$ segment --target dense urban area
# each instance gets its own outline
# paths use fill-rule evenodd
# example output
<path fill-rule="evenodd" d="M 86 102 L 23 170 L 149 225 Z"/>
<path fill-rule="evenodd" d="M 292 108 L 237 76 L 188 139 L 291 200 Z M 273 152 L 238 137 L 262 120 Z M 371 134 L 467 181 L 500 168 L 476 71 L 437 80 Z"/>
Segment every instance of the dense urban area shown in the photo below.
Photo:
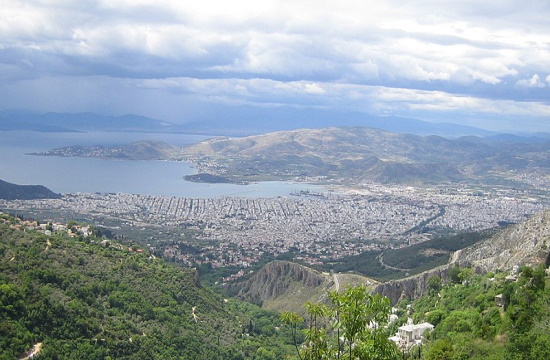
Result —
<path fill-rule="evenodd" d="M 257 262 L 266 254 L 279 255 L 294 250 L 297 259 L 313 264 L 323 259 L 338 258 L 376 249 L 403 247 L 426 240 L 435 234 L 456 233 L 482 230 L 506 224 L 519 222 L 550 207 L 550 203 L 541 188 L 531 195 L 524 190 L 463 187 L 407 187 L 394 185 L 364 184 L 360 190 L 333 188 L 322 193 L 304 191 L 284 197 L 268 198 L 234 198 L 230 197 L 199 199 L 116 193 L 86 193 L 66 194 L 61 199 L 0 201 L 0 207 L 7 211 L 24 213 L 41 219 L 53 213 L 62 214 L 68 218 L 86 219 L 100 226 L 109 226 L 116 232 L 124 233 L 122 229 L 150 230 L 146 242 L 152 252 L 190 266 L 208 262 L 214 267 L 234 266 L 246 268 Z"/>

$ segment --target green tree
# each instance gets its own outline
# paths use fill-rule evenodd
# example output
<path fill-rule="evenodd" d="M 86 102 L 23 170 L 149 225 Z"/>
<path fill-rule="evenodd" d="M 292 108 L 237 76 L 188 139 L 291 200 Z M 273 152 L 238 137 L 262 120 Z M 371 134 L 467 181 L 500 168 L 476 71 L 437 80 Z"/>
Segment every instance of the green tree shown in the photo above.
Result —
<path fill-rule="evenodd" d="M 428 290 L 428 293 L 432 296 L 437 295 L 441 289 L 442 287 L 442 281 L 440 277 L 435 275 L 433 275 L 428 278 L 427 286 Z"/>
<path fill-rule="evenodd" d="M 309 325 L 306 331 L 306 340 L 300 349 L 296 344 L 300 359 L 314 360 L 327 359 L 356 359 L 360 360 L 379 359 L 383 360 L 398 359 L 400 355 L 395 344 L 388 340 L 388 335 L 384 325 L 388 322 L 391 306 L 388 298 L 370 294 L 364 286 L 350 287 L 342 293 L 334 292 L 329 293 L 330 305 L 308 303 L 306 307 L 309 317 Z M 295 314 L 284 313 L 282 317 L 285 322 L 295 329 L 302 318 Z"/>
<path fill-rule="evenodd" d="M 428 360 L 449 360 L 453 359 L 454 355 L 453 344 L 447 339 L 436 339 L 432 345 L 429 349 L 426 358 Z"/>
<path fill-rule="evenodd" d="M 286 312 L 281 315 L 281 320 L 290 327 L 293 343 L 297 351 L 299 358 L 302 359 L 299 348 L 298 331 L 300 324 L 305 320 L 296 313 Z"/>

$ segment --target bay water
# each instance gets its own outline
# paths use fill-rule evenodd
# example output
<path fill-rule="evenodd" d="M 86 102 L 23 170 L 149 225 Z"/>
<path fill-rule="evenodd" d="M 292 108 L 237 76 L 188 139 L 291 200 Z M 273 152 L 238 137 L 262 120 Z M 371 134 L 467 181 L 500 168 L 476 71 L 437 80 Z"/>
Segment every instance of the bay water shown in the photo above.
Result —
<path fill-rule="evenodd" d="M 276 181 L 254 183 L 249 185 L 196 183 L 185 181 L 182 177 L 196 172 L 191 163 L 171 161 L 141 161 L 70 157 L 39 156 L 29 155 L 29 153 L 46 151 L 55 148 L 77 145 L 99 145 L 108 146 L 123 145 L 142 140 L 160 140 L 177 146 L 200 142 L 209 136 L 178 134 L 97 132 L 67 133 L 48 133 L 25 131 L 0 131 L 0 179 L 13 183 L 24 185 L 43 185 L 58 193 L 126 193 L 199 198 L 212 198 L 228 196 L 237 197 L 269 197 L 286 196 L 293 192 L 304 190 L 323 191 L 318 187 L 306 184 Z"/>

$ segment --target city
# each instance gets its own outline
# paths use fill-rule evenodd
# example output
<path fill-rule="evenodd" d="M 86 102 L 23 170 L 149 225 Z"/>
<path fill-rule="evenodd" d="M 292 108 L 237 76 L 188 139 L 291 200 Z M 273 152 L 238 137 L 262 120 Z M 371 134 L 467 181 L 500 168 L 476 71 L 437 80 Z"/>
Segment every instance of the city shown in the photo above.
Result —
<path fill-rule="evenodd" d="M 93 193 L 66 194 L 61 199 L 0 201 L 0 207 L 6 211 L 26 213 L 37 218 L 54 213 L 85 219 L 101 226 L 114 226 L 114 232 L 124 234 L 123 228 L 128 229 L 150 230 L 146 245 L 150 251 L 169 259 L 191 266 L 208 262 L 214 267 L 233 267 L 246 268 L 257 262 L 266 254 L 278 255 L 293 251 L 297 253 L 297 258 L 313 265 L 323 259 L 332 259 L 361 253 L 368 250 L 409 246 L 428 239 L 433 235 L 484 230 L 510 223 L 520 222 L 550 207 L 550 203 L 544 195 L 528 194 L 523 190 L 497 189 L 426 187 L 407 187 L 394 185 L 364 184 L 360 191 L 334 187 L 322 194 L 304 192 L 293 196 L 270 198 L 237 198 L 229 197 L 200 199 L 114 193 L 103 194 Z M 183 234 L 193 233 L 192 239 Z M 191 245 L 195 251 L 187 251 Z"/>

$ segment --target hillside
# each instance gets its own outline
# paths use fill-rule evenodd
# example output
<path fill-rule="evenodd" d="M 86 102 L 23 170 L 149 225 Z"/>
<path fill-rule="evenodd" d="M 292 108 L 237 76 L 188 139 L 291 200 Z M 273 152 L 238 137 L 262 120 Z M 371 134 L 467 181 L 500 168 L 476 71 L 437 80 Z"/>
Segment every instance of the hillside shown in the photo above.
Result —
<path fill-rule="evenodd" d="M 520 266 L 524 265 L 535 266 L 544 262 L 549 252 L 548 248 L 550 245 L 550 211 L 546 211 L 533 217 L 525 222 L 508 227 L 490 238 L 465 249 L 456 255 L 456 261 L 462 264 L 470 264 L 483 272 L 501 270 L 509 271 L 515 266 Z"/>
<path fill-rule="evenodd" d="M 510 272 L 515 268 L 523 266 L 534 266 L 544 265 L 550 254 L 548 247 L 550 240 L 550 211 L 545 211 L 520 224 L 512 225 L 473 245 L 457 251 L 451 257 L 448 263 L 413 276 L 380 284 L 374 291 L 388 297 L 394 303 L 402 298 L 413 299 L 425 295 L 428 287 L 428 279 L 435 274 L 447 283 L 449 271 L 456 266 L 471 267 L 474 271 L 481 273 L 501 271 Z"/>
<path fill-rule="evenodd" d="M 495 359 L 550 359 L 550 325 L 548 307 L 550 299 L 550 282 L 544 271 L 544 267 L 533 268 L 524 266 L 515 275 L 516 280 L 508 281 L 506 272 L 488 273 L 482 276 L 474 274 L 467 268 L 453 268 L 453 273 L 448 283 L 440 284 L 437 276 L 429 278 L 430 287 L 424 296 L 412 302 L 402 302 L 399 306 L 409 308 L 399 323 L 411 316 L 416 324 L 426 321 L 435 326 L 426 344 L 411 350 L 416 356 L 420 351 L 423 359 L 475 359 L 480 360 Z"/>
<path fill-rule="evenodd" d="M 79 146 L 79 145 L 53 149 L 39 153 L 33 153 L 30 155 L 49 156 L 74 157 L 90 157 L 110 159 L 133 160 L 181 160 L 181 149 L 162 141 L 141 140 L 130 144 L 110 147 L 98 146 Z"/>
<path fill-rule="evenodd" d="M 49 189 L 41 185 L 19 185 L 0 180 L 0 199 L 11 200 L 22 200 L 45 199 L 49 199 L 60 198 L 60 194 L 54 193 Z"/>
<path fill-rule="evenodd" d="M 302 265 L 285 261 L 274 261 L 269 263 L 249 279 L 241 282 L 230 284 L 228 288 L 229 292 L 234 294 L 240 299 L 257 304 L 267 309 L 281 311 L 293 311 L 301 313 L 305 312 L 304 305 L 307 301 L 313 303 L 325 300 L 328 291 L 342 290 L 349 286 L 370 284 L 375 285 L 375 281 L 362 276 L 351 274 L 333 274 L 323 273 Z"/>
<path fill-rule="evenodd" d="M 278 324 L 278 315 L 262 311 L 248 304 L 224 300 L 199 284 L 196 270 L 178 268 L 167 264 L 135 246 L 129 247 L 95 236 L 97 229 L 90 228 L 90 235 L 55 224 L 43 224 L 46 230 L 32 230 L 38 227 L 35 221 L 23 221 L 0 213 L 0 359 L 22 358 L 33 346 L 40 351 L 40 358 L 51 359 L 237 359 L 250 358 L 261 346 L 279 359 L 287 354 L 285 332 L 275 333 L 275 328 Z M 240 343 L 244 328 L 249 339 L 245 348 Z M 263 324 L 253 327 L 243 327 L 251 323 Z"/>
<path fill-rule="evenodd" d="M 184 148 L 185 155 L 196 163 L 200 172 L 243 180 L 250 180 L 266 178 L 286 179 L 304 177 L 319 177 L 331 179 L 351 178 L 356 180 L 399 183 L 456 181 L 507 182 L 508 172 L 518 172 L 550 174 L 550 164 L 545 154 L 550 148 L 550 142 L 532 143 L 491 141 L 476 137 L 465 137 L 452 140 L 436 136 L 420 136 L 394 133 L 361 127 L 306 129 L 270 133 L 242 138 L 214 138 Z"/>
<path fill-rule="evenodd" d="M 343 259 L 339 262 L 332 262 L 326 266 L 337 270 L 332 275 L 299 264 L 283 261 L 276 261 L 269 263 L 248 280 L 229 285 L 229 291 L 242 299 L 262 306 L 268 309 L 303 312 L 303 304 L 308 301 L 315 302 L 323 299 L 327 291 L 336 289 L 336 279 L 340 289 L 350 285 L 371 284 L 374 292 L 386 296 L 395 304 L 401 299 L 416 299 L 426 294 L 429 278 L 435 275 L 447 283 L 449 271 L 456 266 L 471 267 L 477 272 L 511 271 L 514 267 L 529 266 L 536 266 L 544 263 L 549 253 L 548 247 L 550 240 L 550 210 L 519 224 L 513 225 L 499 231 L 487 231 L 477 234 L 467 234 L 432 240 L 407 248 L 393 250 L 385 252 L 387 261 L 395 267 L 387 269 L 380 267 L 380 252 L 369 252 L 361 255 Z M 367 277 L 345 273 L 352 270 L 361 271 L 378 279 L 393 278 L 393 280 L 380 283 Z M 409 272 L 416 275 L 402 277 Z M 413 267 L 407 270 L 402 267 Z"/>

